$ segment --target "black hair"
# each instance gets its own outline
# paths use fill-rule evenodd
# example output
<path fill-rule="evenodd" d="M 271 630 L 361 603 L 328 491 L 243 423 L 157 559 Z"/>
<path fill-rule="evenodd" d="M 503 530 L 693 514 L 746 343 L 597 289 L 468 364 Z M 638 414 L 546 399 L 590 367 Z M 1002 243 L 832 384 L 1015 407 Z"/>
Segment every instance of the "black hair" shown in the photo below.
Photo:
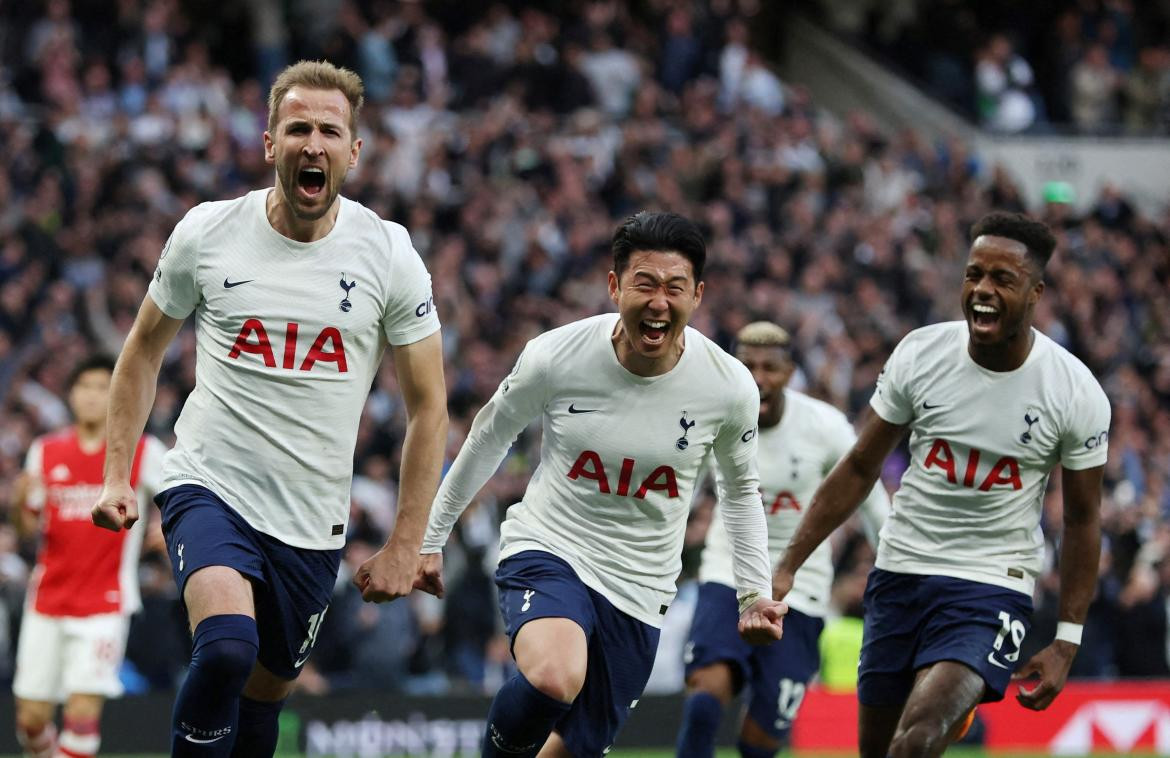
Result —
<path fill-rule="evenodd" d="M 970 235 L 972 241 L 983 235 L 999 236 L 1017 241 L 1025 245 L 1028 257 L 1037 267 L 1042 274 L 1055 248 L 1056 238 L 1045 224 L 1021 213 L 1002 211 L 995 211 L 985 215 L 972 227 Z"/>
<path fill-rule="evenodd" d="M 612 242 L 613 262 L 614 271 L 620 279 L 632 253 L 636 251 L 652 251 L 675 252 L 686 258 L 691 262 L 696 283 L 702 280 L 706 254 L 705 242 L 701 231 L 695 223 L 676 213 L 642 211 L 627 218 L 615 231 Z"/>
<path fill-rule="evenodd" d="M 117 361 L 110 355 L 103 353 L 97 353 L 88 356 L 75 365 L 69 375 L 67 385 L 68 389 L 72 390 L 79 380 L 82 374 L 92 370 L 104 370 L 112 374 Z"/>

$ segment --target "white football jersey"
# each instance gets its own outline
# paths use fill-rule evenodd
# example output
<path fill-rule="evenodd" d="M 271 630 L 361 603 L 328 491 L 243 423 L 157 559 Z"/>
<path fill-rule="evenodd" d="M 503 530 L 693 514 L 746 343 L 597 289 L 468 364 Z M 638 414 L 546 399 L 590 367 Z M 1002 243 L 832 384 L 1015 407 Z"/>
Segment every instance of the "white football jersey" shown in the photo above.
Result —
<path fill-rule="evenodd" d="M 1042 563 L 1043 543 L 1039 524 L 1044 493 L 1050 470 L 1058 464 L 1077 471 L 1105 464 L 1111 411 L 1107 397 L 1087 367 L 1045 335 L 1035 330 L 1033 347 L 1022 366 L 1010 372 L 994 372 L 977 365 L 968 353 L 968 326 L 962 321 L 932 325 L 910 332 L 895 349 L 879 378 L 870 404 L 884 421 L 909 427 L 911 462 L 893 499 L 892 514 L 882 531 L 876 566 L 903 573 L 943 575 L 987 583 L 1031 594 Z"/>
<path fill-rule="evenodd" d="M 402 225 L 384 221 L 358 203 L 342 198 L 334 227 L 324 238 L 307 244 L 288 239 L 273 229 L 266 216 L 267 190 L 257 190 L 235 200 L 207 203 L 194 207 L 175 228 L 164 249 L 148 293 L 164 314 L 177 319 L 196 312 L 196 383 L 175 426 L 177 444 L 164 461 L 164 487 L 193 483 L 210 488 L 256 529 L 293 546 L 312 549 L 341 548 L 348 519 L 353 460 L 359 418 L 386 345 L 406 345 L 420 340 L 440 329 L 431 294 L 430 277 Z"/>
<path fill-rule="evenodd" d="M 764 511 L 767 517 L 770 564 L 775 567 L 795 532 L 817 488 L 833 467 L 851 449 L 856 435 L 846 416 L 829 404 L 786 388 L 783 414 L 779 423 L 759 431 L 758 464 Z M 809 616 L 824 617 L 827 613 L 833 573 L 831 544 L 827 539 L 817 547 L 795 576 L 792 591 L 783 599 L 793 608 Z M 699 581 L 733 585 L 730 541 L 719 514 L 722 505 L 717 506 L 703 551 L 699 574 Z M 878 482 L 862 504 L 861 514 L 867 534 L 875 538 L 889 512 L 889 500 L 882 483 Z M 716 472 L 717 490 L 722 493 L 722 479 Z"/>
<path fill-rule="evenodd" d="M 676 366 L 666 374 L 646 378 L 631 373 L 618 362 L 611 340 L 619 316 L 608 314 L 571 323 L 535 338 L 526 347 L 513 370 L 477 416 L 467 440 L 438 491 L 422 552 L 439 552 L 458 516 L 496 469 L 516 437 L 533 418 L 543 418 L 541 460 L 520 503 L 510 506 L 501 529 L 501 559 L 528 550 L 549 551 L 565 560 L 585 584 L 604 596 L 618 609 L 646 623 L 659 627 L 681 570 L 681 549 L 694 487 L 704 461 L 710 454 L 730 484 L 724 514 L 736 549 L 735 585 L 742 596 L 751 591 L 770 597 L 770 577 L 756 463 L 758 393 L 747 368 L 693 328 L 685 331 L 686 348 Z"/>

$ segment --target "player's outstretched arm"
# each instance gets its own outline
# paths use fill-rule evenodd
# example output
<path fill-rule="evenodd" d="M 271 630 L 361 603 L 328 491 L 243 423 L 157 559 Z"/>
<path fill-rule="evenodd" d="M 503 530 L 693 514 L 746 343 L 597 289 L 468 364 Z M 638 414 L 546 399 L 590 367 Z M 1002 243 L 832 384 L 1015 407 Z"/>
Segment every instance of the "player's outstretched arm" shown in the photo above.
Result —
<path fill-rule="evenodd" d="M 397 516 L 393 532 L 384 547 L 361 566 L 355 576 L 354 580 L 366 601 L 383 602 L 407 595 L 414 586 L 419 570 L 419 553 L 432 501 L 438 485 L 447 433 L 448 419 L 440 333 L 436 332 L 418 342 L 393 348 L 394 363 L 408 418 L 403 445 Z"/>
<path fill-rule="evenodd" d="M 1017 699 L 1021 705 L 1034 710 L 1043 710 L 1050 705 L 1065 685 L 1072 662 L 1079 647 L 1079 633 L 1096 589 L 1100 554 L 1100 499 L 1104 466 L 1080 470 L 1063 469 L 1062 488 L 1064 496 L 1063 528 L 1061 537 L 1059 622 L 1073 633 L 1063 633 L 1059 625 L 1056 639 L 1029 660 L 1012 675 L 1014 680 L 1023 680 L 1039 675 L 1039 683 L 1031 689 L 1020 686 Z"/>
<path fill-rule="evenodd" d="M 791 588 L 795 574 L 815 548 L 854 512 L 864 497 L 869 495 L 879 476 L 883 462 L 905 434 L 907 427 L 889 423 L 876 414 L 871 412 L 854 445 L 832 470 L 814 494 L 808 509 L 779 563 L 773 579 L 773 598 L 782 599 Z"/>
<path fill-rule="evenodd" d="M 183 320 L 172 318 L 163 313 L 148 293 L 144 300 L 120 354 L 111 379 L 107 423 L 107 443 L 102 492 L 92 511 L 92 521 L 98 526 L 117 531 L 122 528 L 130 528 L 138 519 L 137 496 L 130 484 L 131 466 L 135 450 L 155 398 L 158 375 L 166 349 L 181 327 Z"/>

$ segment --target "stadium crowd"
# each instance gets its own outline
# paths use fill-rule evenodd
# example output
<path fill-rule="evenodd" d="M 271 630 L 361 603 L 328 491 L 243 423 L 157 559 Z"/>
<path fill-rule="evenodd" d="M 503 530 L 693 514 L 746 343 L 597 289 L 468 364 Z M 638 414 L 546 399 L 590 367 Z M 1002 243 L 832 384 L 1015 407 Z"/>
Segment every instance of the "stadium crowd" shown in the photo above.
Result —
<path fill-rule="evenodd" d="M 1042 3 L 934 1 L 906 0 L 899 2 L 811 2 L 834 28 L 854 39 L 864 39 L 868 46 L 922 82 L 934 95 L 993 130 L 1005 132 L 1073 131 L 1086 134 L 1166 135 L 1170 129 L 1170 47 L 1166 43 L 1170 15 L 1165 4 L 1124 0 L 1088 0 Z"/>
<path fill-rule="evenodd" d="M 750 43 L 763 4 L 752 0 L 642 4 L 638 15 L 616 0 L 584 0 L 556 13 L 502 1 L 473 12 L 444 3 L 337 0 L 333 12 L 306 13 L 309 5 L 255 2 L 253 19 L 230 17 L 253 41 L 225 38 L 174 0 L 118 1 L 113 21 L 96 22 L 96 3 L 0 4 L 0 128 L 9 146 L 0 174 L 0 509 L 34 435 L 68 424 L 62 386 L 73 363 L 94 350 L 118 352 L 170 229 L 187 208 L 206 200 L 235 197 L 273 180 L 261 149 L 269 75 L 286 61 L 324 55 L 361 73 L 368 93 L 359 129 L 366 147 L 343 192 L 407 227 L 431 274 L 443 329 L 451 422 L 448 460 L 454 457 L 478 407 L 490 396 L 527 339 L 553 326 L 613 308 L 604 293 L 611 233 L 620 220 L 640 208 L 668 209 L 702 221 L 709 241 L 707 288 L 693 325 L 725 346 L 741 326 L 764 317 L 790 329 L 799 370 L 793 385 L 858 416 L 892 347 L 912 327 L 959 316 L 958 289 L 972 222 L 992 207 L 1031 211 L 1052 225 L 1060 240 L 1036 321 L 1092 368 L 1113 400 L 1100 584 L 1073 673 L 1089 677 L 1170 675 L 1170 214 L 1143 216 L 1117 187 L 1106 187 L 1089 211 L 1022 195 L 1004 167 L 986 165 L 959 140 L 932 144 L 913 132 L 883 134 L 863 112 L 839 117 L 820 111 L 798 84 L 780 82 Z M 491 577 L 502 510 L 519 498 L 539 454 L 538 430 L 529 429 L 455 531 L 445 601 L 421 593 L 390 605 L 364 605 L 348 577 L 384 540 L 395 514 L 395 487 L 404 419 L 389 362 L 377 375 L 359 430 L 348 545 L 334 599 L 301 687 L 317 692 L 369 686 L 418 692 L 495 691 L 508 663 Z M 185 666 L 188 643 L 165 552 L 154 546 L 141 561 L 145 607 L 132 626 L 127 677 L 134 689 L 170 687 Z M 0 682 L 11 677 L 12 646 L 34 549 L 0 525 Z M 194 335 L 187 327 L 166 358 L 148 430 L 165 440 L 194 379 Z M 1050 569 L 1040 584 L 1033 645 L 1052 639 L 1056 574 Z M 702 543 L 711 502 L 701 498 L 688 533 L 688 556 Z M 1050 536 L 1060 523 L 1059 497 L 1051 491 L 1043 522 Z M 891 487 L 906 463 L 904 449 L 886 464 Z"/>

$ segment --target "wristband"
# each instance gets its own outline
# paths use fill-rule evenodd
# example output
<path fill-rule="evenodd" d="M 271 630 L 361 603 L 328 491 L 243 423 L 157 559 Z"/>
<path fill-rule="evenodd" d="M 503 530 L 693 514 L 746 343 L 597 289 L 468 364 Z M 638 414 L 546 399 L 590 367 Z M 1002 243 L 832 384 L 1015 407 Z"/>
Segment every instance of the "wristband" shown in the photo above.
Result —
<path fill-rule="evenodd" d="M 749 591 L 738 598 L 738 603 L 739 613 L 741 614 L 748 608 L 760 599 L 761 595 L 758 591 Z"/>
<path fill-rule="evenodd" d="M 1083 625 L 1075 623 L 1062 621 L 1057 624 L 1055 636 L 1055 640 L 1065 641 L 1079 646 L 1081 642 L 1083 629 Z"/>

